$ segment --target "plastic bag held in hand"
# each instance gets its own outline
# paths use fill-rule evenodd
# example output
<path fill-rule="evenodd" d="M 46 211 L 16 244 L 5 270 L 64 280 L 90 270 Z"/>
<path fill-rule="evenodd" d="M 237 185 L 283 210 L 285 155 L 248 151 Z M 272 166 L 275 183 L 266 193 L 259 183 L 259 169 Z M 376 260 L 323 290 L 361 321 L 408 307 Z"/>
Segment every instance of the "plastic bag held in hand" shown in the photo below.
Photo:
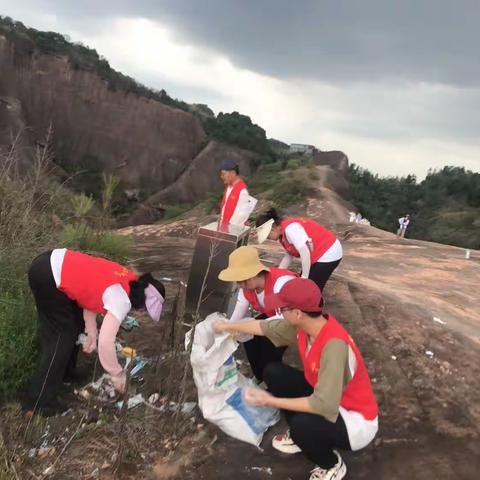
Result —
<path fill-rule="evenodd" d="M 193 376 L 198 392 L 199 406 L 205 419 L 209 420 L 230 436 L 258 446 L 262 439 L 264 432 L 278 421 L 279 413 L 277 409 L 247 405 L 243 397 L 242 390 L 246 387 L 254 385 L 252 380 L 248 379 L 238 372 L 233 355 L 239 345 L 228 332 L 217 335 L 213 332 L 213 323 L 218 320 L 226 320 L 224 316 L 218 313 L 210 315 L 196 326 L 190 359 L 193 371 Z M 188 349 L 192 335 L 192 330 L 186 334 L 185 344 Z"/>

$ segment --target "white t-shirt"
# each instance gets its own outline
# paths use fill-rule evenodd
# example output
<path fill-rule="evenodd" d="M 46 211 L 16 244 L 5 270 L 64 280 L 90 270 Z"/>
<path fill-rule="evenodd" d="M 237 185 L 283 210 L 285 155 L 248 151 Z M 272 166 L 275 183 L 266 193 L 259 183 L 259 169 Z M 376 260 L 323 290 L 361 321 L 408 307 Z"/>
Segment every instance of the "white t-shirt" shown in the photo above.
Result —
<path fill-rule="evenodd" d="M 121 322 L 124 320 L 131 308 L 131 303 L 128 295 L 120 284 L 114 284 L 105 289 L 102 295 L 102 300 L 104 309 L 110 312 Z M 54 249 L 51 254 L 50 261 L 53 274 L 57 288 L 59 288 L 61 283 L 61 273 L 65 254 L 67 249 Z"/>
<path fill-rule="evenodd" d="M 245 188 L 240 192 L 236 209 L 247 209 L 249 205 L 250 199 L 250 197 L 247 189 Z M 225 207 L 232 190 L 233 190 L 233 186 L 228 186 L 226 191 L 225 198 L 225 202 L 223 207 L 221 211 L 220 218 L 223 218 L 224 214 Z"/>
<path fill-rule="evenodd" d="M 400 229 L 401 228 L 406 229 L 408 226 L 410 222 L 410 220 L 405 217 L 401 217 L 399 220 Z"/>
<path fill-rule="evenodd" d="M 286 240 L 293 245 L 299 251 L 306 243 L 309 247 L 312 243 L 312 240 L 308 236 L 303 226 L 299 222 L 295 222 L 288 225 L 285 230 L 285 234 Z M 322 263 L 333 262 L 341 259 L 343 255 L 343 250 L 341 244 L 337 238 L 334 243 L 316 262 Z M 311 250 L 313 247 L 310 247 Z"/>
<path fill-rule="evenodd" d="M 368 445 L 373 439 L 378 431 L 378 417 L 372 420 L 365 419 L 363 415 L 357 411 L 347 410 L 341 406 L 339 408 L 339 412 L 343 419 L 346 426 L 347 431 L 351 448 L 354 451 L 361 449 Z M 348 362 L 351 378 L 354 376 L 357 368 L 357 362 L 355 354 L 351 346 L 348 346 Z"/>
<path fill-rule="evenodd" d="M 242 289 L 240 289 L 238 293 L 236 306 L 229 320 L 231 322 L 247 321 L 251 319 L 246 316 L 250 304 L 246 298 Z M 296 278 L 294 275 L 283 275 L 277 279 L 273 287 L 273 293 L 279 293 L 285 284 L 289 281 Z M 259 304 L 264 308 L 265 296 L 264 290 L 261 292 L 255 292 Z M 253 338 L 253 335 L 239 335 L 236 339 L 240 342 L 244 342 Z"/>

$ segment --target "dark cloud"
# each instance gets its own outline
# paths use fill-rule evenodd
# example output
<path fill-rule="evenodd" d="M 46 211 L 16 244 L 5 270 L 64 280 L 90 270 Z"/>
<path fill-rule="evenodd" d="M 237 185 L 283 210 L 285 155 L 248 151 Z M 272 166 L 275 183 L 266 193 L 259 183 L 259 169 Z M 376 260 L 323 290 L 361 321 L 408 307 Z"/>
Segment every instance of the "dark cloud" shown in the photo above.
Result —
<path fill-rule="evenodd" d="M 480 16 L 480 0 L 408 0 L 396 1 L 374 0 L 204 0 L 200 1 L 184 0 L 116 0 L 69 2 L 58 0 L 39 0 L 35 4 L 43 4 L 43 10 L 62 15 L 72 21 L 89 18 L 102 28 L 97 19 L 119 16 L 143 17 L 159 21 L 171 28 L 179 41 L 224 52 L 238 65 L 279 78 L 299 77 L 331 82 L 380 81 L 404 81 L 468 85 L 479 85 L 480 73 L 478 20 Z"/>

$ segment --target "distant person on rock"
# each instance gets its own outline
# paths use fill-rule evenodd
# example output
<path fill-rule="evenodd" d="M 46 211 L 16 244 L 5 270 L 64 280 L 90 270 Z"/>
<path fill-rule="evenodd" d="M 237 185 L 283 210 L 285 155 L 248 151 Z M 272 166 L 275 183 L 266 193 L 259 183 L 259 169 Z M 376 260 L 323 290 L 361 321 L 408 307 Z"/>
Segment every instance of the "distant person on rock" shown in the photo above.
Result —
<path fill-rule="evenodd" d="M 219 220 L 219 227 L 224 230 L 231 222 L 235 215 L 243 211 L 248 211 L 251 198 L 249 195 L 246 184 L 242 180 L 239 175 L 239 167 L 233 160 L 224 160 L 220 166 L 220 179 L 226 184 L 221 203 L 221 210 Z"/>
<path fill-rule="evenodd" d="M 234 323 L 220 321 L 213 324 L 216 333 L 233 332 L 267 337 L 276 347 L 288 346 L 297 347 L 303 366 L 302 371 L 280 362 L 269 363 L 264 369 L 264 380 L 269 390 L 248 387 L 244 394 L 246 402 L 252 405 L 282 409 L 289 427 L 285 434 L 274 436 L 272 446 L 283 453 L 292 454 L 301 452 L 317 466 L 311 471 L 310 480 L 342 480 L 346 474 L 346 466 L 337 449 L 355 451 L 366 447 L 374 438 L 378 430 L 378 408 L 364 361 L 357 346 L 349 334 L 332 315 L 322 311 L 322 299 L 320 289 L 309 279 L 295 279 L 288 282 L 278 293 L 266 296 L 265 301 L 266 308 L 282 314 L 284 319 L 265 321 L 254 320 Z"/>
<path fill-rule="evenodd" d="M 399 224 L 399 228 L 397 232 L 397 238 L 404 238 L 408 226 L 410 222 L 410 216 L 411 215 L 407 214 L 405 216 L 398 219 Z"/>
<path fill-rule="evenodd" d="M 259 243 L 263 243 L 267 238 L 274 241 L 278 240 L 287 252 L 280 263 L 278 268 L 288 268 L 294 257 L 300 258 L 302 267 L 301 278 L 309 278 L 315 282 L 322 291 L 331 275 L 341 261 L 343 254 L 343 250 L 341 244 L 334 233 L 312 220 L 301 218 L 281 218 L 273 208 L 258 218 L 256 222 L 257 228 L 257 238 Z"/>
<path fill-rule="evenodd" d="M 24 408 L 29 416 L 37 412 L 45 416 L 52 416 L 68 409 L 57 398 L 63 382 L 74 381 L 76 376 L 76 361 L 79 348 L 76 344 L 79 334 L 85 331 L 86 339 L 82 349 L 86 353 L 92 353 L 97 347 L 97 314 L 104 314 L 98 340 L 99 359 L 103 367 L 111 376 L 113 385 L 117 391 L 124 392 L 126 376 L 117 359 L 115 343 L 117 333 L 122 322 L 131 309 L 146 310 L 154 321 L 159 321 L 165 297 L 165 287 L 149 273 L 139 275 L 114 262 L 63 248 L 45 252 L 34 259 L 28 272 L 29 284 L 34 296 L 38 314 L 41 352 L 36 370 L 30 384 L 30 391 Z"/>
<path fill-rule="evenodd" d="M 257 249 L 251 246 L 243 246 L 230 253 L 228 267 L 220 272 L 218 278 L 223 281 L 236 282 L 240 287 L 235 308 L 230 318 L 229 322 L 236 322 L 251 320 L 250 314 L 247 318 L 247 313 L 250 306 L 260 314 L 254 318 L 263 320 L 276 315 L 274 310 L 265 309 L 265 297 L 270 294 L 277 293 L 290 281 L 299 277 L 294 273 L 283 269 L 265 266 L 260 260 Z M 281 361 L 286 348 L 282 347 L 277 348 L 266 337 L 256 336 L 243 336 L 236 339 L 243 344 L 252 370 L 259 383 L 263 381 L 263 371 L 266 365 L 273 361 Z"/>

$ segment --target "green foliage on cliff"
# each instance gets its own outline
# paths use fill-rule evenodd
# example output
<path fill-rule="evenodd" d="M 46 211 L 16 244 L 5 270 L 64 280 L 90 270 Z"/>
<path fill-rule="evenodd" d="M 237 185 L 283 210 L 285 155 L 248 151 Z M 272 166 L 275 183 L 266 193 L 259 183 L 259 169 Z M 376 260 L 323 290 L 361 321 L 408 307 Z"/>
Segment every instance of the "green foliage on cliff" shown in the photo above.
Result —
<path fill-rule="evenodd" d="M 242 148 L 256 152 L 260 155 L 260 162 L 267 162 L 272 160 L 275 156 L 267 139 L 265 130 L 251 121 L 250 117 L 241 114 L 237 112 L 225 113 L 220 112 L 216 118 L 208 118 L 204 119 L 203 123 L 206 133 L 211 137 L 230 144 L 236 145 Z"/>
<path fill-rule="evenodd" d="M 350 192 L 351 201 L 372 224 L 382 229 L 394 231 L 398 228 L 398 218 L 407 213 L 411 215 L 411 223 L 408 230 L 407 236 L 414 238 L 476 249 L 480 249 L 480 174 L 471 172 L 460 167 L 447 166 L 438 171 L 431 171 L 423 181 L 418 182 L 413 174 L 403 177 L 381 177 L 353 164 L 349 168 Z"/>

